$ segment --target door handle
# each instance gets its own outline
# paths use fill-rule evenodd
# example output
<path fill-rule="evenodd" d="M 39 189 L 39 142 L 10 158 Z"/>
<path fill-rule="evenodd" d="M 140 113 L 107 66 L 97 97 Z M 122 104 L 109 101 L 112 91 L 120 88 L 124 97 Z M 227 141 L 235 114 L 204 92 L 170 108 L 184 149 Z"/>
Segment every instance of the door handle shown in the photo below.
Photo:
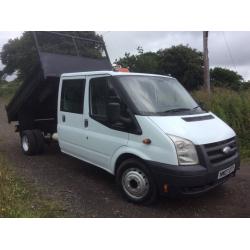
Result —
<path fill-rule="evenodd" d="M 84 127 L 87 128 L 88 126 L 88 119 L 84 119 Z"/>
<path fill-rule="evenodd" d="M 65 115 L 62 115 L 62 122 L 65 122 L 66 120 L 66 119 Z"/>

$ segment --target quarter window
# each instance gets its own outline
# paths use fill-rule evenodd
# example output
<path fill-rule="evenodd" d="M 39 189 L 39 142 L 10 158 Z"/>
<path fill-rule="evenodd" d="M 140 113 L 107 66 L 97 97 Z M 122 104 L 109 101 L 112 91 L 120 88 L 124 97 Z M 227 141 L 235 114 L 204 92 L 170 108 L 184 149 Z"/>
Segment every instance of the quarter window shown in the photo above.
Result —
<path fill-rule="evenodd" d="M 83 114 L 84 95 L 85 89 L 85 80 L 83 79 L 71 79 L 69 80 L 64 80 L 62 84 L 61 99 L 61 108 L 60 106 L 61 111 L 79 114 Z"/>

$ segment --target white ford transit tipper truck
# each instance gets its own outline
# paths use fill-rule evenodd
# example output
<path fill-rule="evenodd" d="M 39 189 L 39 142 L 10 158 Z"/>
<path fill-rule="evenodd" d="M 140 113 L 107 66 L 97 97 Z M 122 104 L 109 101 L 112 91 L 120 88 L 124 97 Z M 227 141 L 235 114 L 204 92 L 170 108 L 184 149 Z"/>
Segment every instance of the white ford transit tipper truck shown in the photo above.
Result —
<path fill-rule="evenodd" d="M 197 195 L 211 190 L 234 176 L 240 164 L 235 132 L 225 123 L 215 115 L 202 109 L 176 79 L 168 76 L 146 74 L 126 73 L 100 70 L 74 73 L 65 73 L 61 75 L 56 95 L 53 91 L 47 104 L 52 105 L 53 101 L 57 99 L 56 111 L 50 113 L 51 117 L 45 117 L 50 107 L 42 107 L 43 99 L 48 91 L 41 95 L 42 88 L 37 88 L 40 96 L 27 105 L 27 100 L 18 112 L 12 107 L 18 99 L 18 93 L 7 108 L 9 121 L 18 120 L 17 131 L 20 132 L 22 149 L 24 153 L 30 155 L 43 151 L 44 138 L 52 137 L 57 139 L 62 152 L 99 167 L 114 175 L 122 194 L 129 200 L 136 203 L 148 203 L 154 201 L 158 194 L 165 195 Z"/>

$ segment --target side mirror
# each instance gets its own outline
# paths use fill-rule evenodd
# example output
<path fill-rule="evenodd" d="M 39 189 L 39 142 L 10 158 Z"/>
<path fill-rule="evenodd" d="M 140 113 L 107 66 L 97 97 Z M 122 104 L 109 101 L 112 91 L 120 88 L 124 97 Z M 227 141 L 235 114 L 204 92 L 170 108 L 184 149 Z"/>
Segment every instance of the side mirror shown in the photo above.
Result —
<path fill-rule="evenodd" d="M 108 103 L 107 109 L 107 113 L 108 119 L 111 123 L 115 123 L 119 121 L 120 119 L 120 104 L 115 102 L 111 103 Z"/>
<path fill-rule="evenodd" d="M 200 101 L 197 101 L 198 104 L 202 110 L 207 111 L 206 106 L 205 108 L 205 103 Z"/>

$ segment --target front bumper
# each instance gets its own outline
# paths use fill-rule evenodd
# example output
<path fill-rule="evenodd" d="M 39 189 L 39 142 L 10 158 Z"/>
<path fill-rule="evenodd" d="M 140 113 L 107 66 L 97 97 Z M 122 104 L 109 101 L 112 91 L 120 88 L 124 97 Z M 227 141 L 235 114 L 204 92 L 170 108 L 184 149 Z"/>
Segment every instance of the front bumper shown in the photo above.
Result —
<path fill-rule="evenodd" d="M 156 162 L 148 161 L 147 163 L 153 175 L 158 187 L 159 193 L 162 195 L 176 196 L 179 195 L 198 195 L 206 192 L 220 185 L 226 181 L 231 177 L 235 175 L 240 166 L 240 160 L 238 152 L 233 159 L 229 160 L 219 166 L 215 167 L 206 167 L 202 165 L 182 166 L 176 166 L 164 164 Z M 218 172 L 230 166 L 235 163 L 236 169 L 234 172 L 227 176 L 223 178 L 218 180 Z"/>

